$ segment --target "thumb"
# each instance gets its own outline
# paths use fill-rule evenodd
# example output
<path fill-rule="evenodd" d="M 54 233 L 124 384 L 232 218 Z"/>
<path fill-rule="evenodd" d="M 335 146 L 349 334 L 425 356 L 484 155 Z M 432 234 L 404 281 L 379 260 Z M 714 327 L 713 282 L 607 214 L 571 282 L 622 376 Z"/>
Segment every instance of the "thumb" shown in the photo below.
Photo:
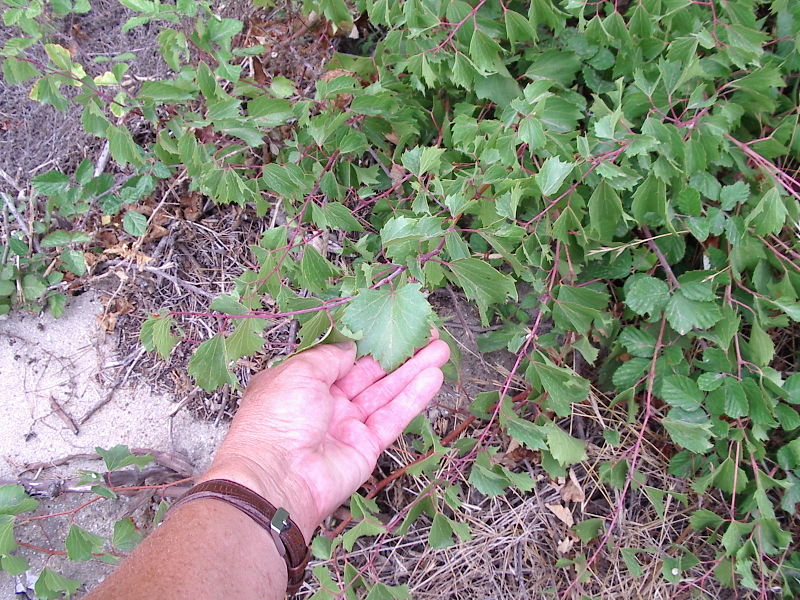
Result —
<path fill-rule="evenodd" d="M 356 345 L 351 341 L 331 344 L 321 344 L 292 357 L 284 363 L 282 372 L 297 377 L 311 378 L 325 383 L 329 386 L 345 375 L 353 368 L 356 354 Z"/>

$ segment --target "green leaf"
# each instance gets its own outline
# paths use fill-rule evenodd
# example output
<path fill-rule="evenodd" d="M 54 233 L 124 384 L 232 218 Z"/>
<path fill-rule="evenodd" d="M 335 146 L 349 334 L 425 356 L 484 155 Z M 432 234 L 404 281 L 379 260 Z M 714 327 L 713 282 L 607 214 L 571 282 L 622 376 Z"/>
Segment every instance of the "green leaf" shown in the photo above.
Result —
<path fill-rule="evenodd" d="M 0 515 L 0 555 L 6 555 L 12 552 L 17 546 L 14 534 L 14 526 L 16 522 L 16 518 L 11 515 Z"/>
<path fill-rule="evenodd" d="M 139 95 L 142 98 L 150 99 L 156 102 L 165 103 L 175 103 L 193 99 L 197 94 L 196 89 L 186 89 L 185 84 L 179 84 L 175 82 L 165 81 L 144 81 L 142 85 Z"/>
<path fill-rule="evenodd" d="M 46 567 L 42 571 L 39 575 L 34 586 L 34 591 L 37 597 L 43 600 L 54 600 L 63 596 L 71 597 L 81 585 L 81 581 L 67 578 Z"/>
<path fill-rule="evenodd" d="M 138 531 L 132 518 L 128 517 L 115 522 L 112 539 L 112 545 L 119 550 L 128 551 L 133 550 L 139 543 L 143 537 L 142 533 Z"/>
<path fill-rule="evenodd" d="M 83 243 L 91 241 L 91 238 L 83 232 L 75 231 L 70 232 L 59 230 L 50 233 L 41 240 L 40 245 L 44 248 L 48 248 L 64 246 L 76 243 Z"/>
<path fill-rule="evenodd" d="M 577 439 L 571 436 L 554 423 L 550 423 L 547 427 L 546 442 L 549 450 L 553 457 L 560 465 L 565 467 L 586 460 L 587 456 L 586 451 L 586 444 L 584 440 Z"/>
<path fill-rule="evenodd" d="M 619 339 L 622 344 L 629 353 L 636 357 L 647 358 L 651 358 L 655 350 L 656 338 L 650 332 L 630 326 L 624 329 L 620 334 Z"/>
<path fill-rule="evenodd" d="M 745 220 L 745 224 L 749 225 L 754 222 L 756 233 L 762 236 L 770 234 L 778 234 L 782 229 L 788 214 L 787 210 L 780 193 L 777 188 L 772 188 L 766 192 L 755 208 L 751 211 Z"/>
<path fill-rule="evenodd" d="M 76 562 L 84 562 L 91 559 L 93 555 L 101 553 L 103 547 L 104 539 L 101 537 L 91 533 L 72 523 L 65 540 L 65 545 L 69 559 Z"/>
<path fill-rule="evenodd" d="M 753 323 L 751 327 L 751 332 L 748 347 L 750 351 L 752 361 L 756 364 L 762 366 L 768 366 L 774 357 L 775 351 L 775 347 L 771 338 L 757 323 Z"/>
<path fill-rule="evenodd" d="M 721 319 L 722 315 L 717 303 L 692 300 L 686 297 L 680 289 L 674 292 L 667 305 L 666 310 L 667 320 L 675 331 L 683 335 L 694 329 L 707 329 L 711 327 Z"/>
<path fill-rule="evenodd" d="M 204 391 L 210 392 L 227 383 L 233 384 L 235 380 L 233 375 L 228 368 L 229 361 L 226 351 L 225 339 L 220 333 L 199 345 L 188 364 L 188 373 Z"/>
<path fill-rule="evenodd" d="M 677 444 L 693 452 L 702 454 L 712 447 L 709 441 L 711 434 L 711 424 L 705 414 L 700 411 L 693 413 L 688 413 L 679 409 L 671 409 L 667 417 L 662 419 L 662 424 L 666 429 L 673 441 Z"/>
<path fill-rule="evenodd" d="M 502 47 L 495 41 L 479 29 L 475 29 L 469 47 L 469 56 L 477 68 L 487 74 L 496 72 L 500 63 L 499 53 L 502 52 Z"/>
<path fill-rule="evenodd" d="M 127 128 L 123 126 L 118 126 L 110 125 L 106 131 L 106 136 L 109 142 L 109 148 L 111 155 L 118 164 L 123 168 L 130 164 L 136 166 L 143 164 L 143 159 L 141 155 L 141 149 L 136 144 Z"/>
<path fill-rule="evenodd" d="M 726 377 L 723 382 L 724 402 L 724 406 L 725 414 L 732 418 L 740 418 L 748 415 L 749 407 L 748 400 L 741 382 L 738 381 L 731 377 Z"/>
<path fill-rule="evenodd" d="M 139 336 L 140 341 L 147 352 L 157 351 L 161 358 L 165 360 L 168 358 L 173 348 L 179 343 L 179 339 L 170 332 L 174 321 L 172 316 L 156 315 L 151 315 L 142 325 Z"/>
<path fill-rule="evenodd" d="M 35 510 L 40 503 L 26 494 L 23 487 L 19 485 L 2 485 L 0 488 L 0 515 L 16 515 Z"/>
<path fill-rule="evenodd" d="M 5 555 L 0 558 L 0 569 L 6 572 L 9 576 L 14 577 L 23 573 L 29 569 L 29 564 L 26 558 L 10 555 Z"/>
<path fill-rule="evenodd" d="M 599 518 L 590 518 L 576 524 L 573 529 L 578 538 L 585 544 L 598 537 L 603 528 L 604 524 L 603 519 Z"/>
<path fill-rule="evenodd" d="M 489 497 L 497 496 L 504 493 L 509 484 L 507 478 L 503 476 L 502 472 L 497 473 L 497 465 L 491 468 L 489 454 L 485 451 L 478 452 L 478 454 L 470 472 L 469 481 L 479 492 Z"/>
<path fill-rule="evenodd" d="M 589 381 L 579 376 L 568 368 L 556 366 L 549 362 L 532 361 L 526 375 L 529 380 L 534 376 L 538 379 L 542 390 L 548 394 L 547 405 L 555 411 L 558 416 L 564 417 L 569 415 L 572 403 L 580 403 L 588 397 L 590 386 Z"/>
<path fill-rule="evenodd" d="M 24 82 L 32 78 L 39 76 L 39 72 L 28 62 L 24 60 L 19 60 L 13 57 L 7 57 L 3 62 L 2 66 L 3 76 L 7 84 L 14 85 Z"/>
<path fill-rule="evenodd" d="M 26 301 L 31 301 L 40 299 L 45 293 L 47 288 L 45 280 L 39 275 L 33 273 L 29 273 L 23 276 L 22 285 L 23 293 Z"/>
<path fill-rule="evenodd" d="M 368 289 L 361 290 L 345 309 L 342 320 L 352 332 L 362 332 L 362 337 L 358 342 L 358 356 L 372 355 L 381 365 L 386 372 L 393 370 L 413 354 L 414 350 L 424 345 L 430 334 L 430 321 L 433 315 L 432 310 L 421 290 L 421 285 L 409 283 L 398 290 L 383 288 L 378 290 Z"/>
<path fill-rule="evenodd" d="M 52 170 L 35 177 L 30 181 L 39 193 L 49 196 L 60 194 L 68 190 L 70 186 L 70 178 L 65 174 L 55 170 Z"/>
<path fill-rule="evenodd" d="M 671 375 L 664 378 L 662 386 L 661 398 L 672 406 L 683 409 L 687 411 L 693 411 L 700 408 L 704 398 L 704 394 L 699 389 L 696 382 L 689 378 L 681 375 Z"/>
<path fill-rule="evenodd" d="M 504 15 L 505 26 L 508 40 L 514 46 L 521 43 L 533 44 L 537 41 L 538 37 L 534 28 L 530 21 L 522 15 L 512 10 L 505 10 Z"/>
<path fill-rule="evenodd" d="M 84 275 L 87 271 L 87 266 L 83 252 L 75 250 L 64 249 L 59 256 L 63 267 L 72 273 L 78 276 Z"/>
<path fill-rule="evenodd" d="M 265 183 L 271 190 L 280 195 L 287 198 L 302 196 L 308 189 L 303 171 L 298 166 L 293 164 L 280 165 L 273 163 L 263 165 L 263 171 L 262 175 Z"/>
<path fill-rule="evenodd" d="M 373 517 L 369 517 L 358 522 L 356 526 L 350 529 L 342 535 L 342 547 L 349 552 L 353 549 L 355 542 L 362 537 L 369 537 L 381 535 L 386 532 L 385 526 Z"/>
<path fill-rule="evenodd" d="M 497 303 L 505 303 L 507 298 L 517 299 L 517 291 L 512 278 L 507 275 L 501 273 L 482 260 L 470 258 L 450 261 L 447 265 L 453 274 L 456 282 L 463 290 L 467 297 L 476 302 L 481 318 L 481 322 L 484 326 L 488 326 L 488 320 L 487 311 L 490 304 Z"/>
<path fill-rule="evenodd" d="M 637 274 L 629 277 L 625 282 L 625 304 L 638 315 L 648 314 L 653 316 L 659 313 L 669 300 L 669 287 L 664 281 L 645 275 Z"/>
<path fill-rule="evenodd" d="M 126 233 L 136 237 L 144 236 L 147 228 L 147 217 L 137 211 L 127 210 L 123 219 L 123 227 Z"/>
<path fill-rule="evenodd" d="M 434 516 L 428 538 L 428 542 L 431 548 L 435 549 L 446 548 L 454 544 L 453 535 L 453 530 L 447 517 L 438 512 Z"/>
<path fill-rule="evenodd" d="M 557 157 L 551 157 L 544 162 L 535 177 L 536 182 L 544 196 L 551 196 L 559 189 L 573 169 L 575 163 L 565 162 Z"/>
<path fill-rule="evenodd" d="M 134 465 L 138 470 L 149 464 L 153 461 L 153 457 L 149 454 L 141 456 L 137 456 L 131 453 L 127 445 L 117 445 L 108 450 L 98 447 L 94 449 L 102 458 L 108 471 L 112 471 L 121 469 L 127 466 Z"/>
<path fill-rule="evenodd" d="M 731 185 L 726 185 L 721 188 L 719 199 L 721 209 L 728 211 L 732 210 L 738 205 L 743 204 L 749 199 L 750 193 L 750 187 L 745 181 L 738 181 Z"/>
<path fill-rule="evenodd" d="M 622 218 L 623 212 L 622 204 L 616 191 L 603 179 L 596 187 L 589 200 L 588 205 L 591 229 L 600 241 L 611 241 Z"/>
<path fill-rule="evenodd" d="M 263 331 L 266 327 L 267 321 L 255 318 L 244 318 L 237 319 L 234 329 L 234 333 L 225 339 L 225 347 L 227 356 L 229 361 L 234 361 L 246 356 L 251 356 L 257 352 L 264 346 L 265 340 L 262 336 Z"/>
<path fill-rule="evenodd" d="M 562 327 L 586 334 L 594 321 L 608 305 L 608 295 L 594 290 L 588 287 L 582 287 L 560 286 L 554 306 L 553 313 L 555 321 Z"/>
<path fill-rule="evenodd" d="M 690 518 L 689 523 L 692 529 L 696 531 L 701 531 L 706 528 L 716 529 L 718 527 L 723 523 L 723 519 L 718 515 L 706 509 L 700 509 L 693 512 Z"/>
<path fill-rule="evenodd" d="M 300 272 L 302 276 L 302 283 L 305 288 L 317 294 L 321 294 L 330 287 L 329 283 L 329 279 L 339 274 L 339 270 L 325 258 L 311 245 L 306 245 L 303 250 L 303 256 L 300 262 Z"/>

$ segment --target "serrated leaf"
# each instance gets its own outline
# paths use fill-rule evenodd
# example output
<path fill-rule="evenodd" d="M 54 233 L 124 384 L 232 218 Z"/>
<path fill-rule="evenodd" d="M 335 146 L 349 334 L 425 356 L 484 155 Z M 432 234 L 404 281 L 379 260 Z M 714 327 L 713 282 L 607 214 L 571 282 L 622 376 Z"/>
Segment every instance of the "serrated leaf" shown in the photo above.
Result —
<path fill-rule="evenodd" d="M 623 212 L 622 204 L 616 191 L 608 184 L 606 180 L 602 180 L 596 187 L 589 200 L 588 205 L 591 229 L 600 241 L 611 241 L 622 218 Z"/>
<path fill-rule="evenodd" d="M 143 162 L 140 148 L 135 143 L 127 127 L 110 125 L 106 130 L 106 134 L 109 144 L 109 148 L 111 155 L 114 159 L 122 168 L 126 167 L 129 163 L 135 166 L 140 166 Z"/>
<path fill-rule="evenodd" d="M 707 329 L 711 327 L 721 319 L 722 315 L 718 304 L 711 302 L 692 300 L 686 297 L 680 289 L 674 292 L 666 307 L 666 316 L 669 323 L 676 332 L 683 335 L 694 329 Z"/>
<path fill-rule="evenodd" d="M 489 456 L 486 451 L 480 451 L 473 465 L 469 477 L 469 483 L 473 485 L 479 492 L 489 497 L 497 496 L 504 493 L 509 484 L 508 480 L 501 472 L 499 473 L 491 466 Z"/>
<path fill-rule="evenodd" d="M 188 373 L 204 391 L 210 392 L 227 383 L 234 383 L 235 379 L 228 368 L 229 361 L 226 351 L 225 339 L 221 334 L 217 334 L 197 347 L 188 364 Z"/>
<path fill-rule="evenodd" d="M 91 559 L 93 555 L 101 552 L 103 547 L 104 539 L 97 535 L 93 534 L 72 523 L 65 540 L 65 545 L 69 559 L 76 562 L 84 562 Z"/>
<path fill-rule="evenodd" d="M 431 548 L 437 549 L 449 547 L 454 544 L 453 535 L 453 530 L 448 519 L 439 512 L 434 515 L 428 538 L 428 542 Z"/>
<path fill-rule="evenodd" d="M 594 321 L 608 305 L 608 295 L 594 290 L 588 287 L 560 286 L 555 301 L 553 311 L 554 319 L 558 325 L 567 329 L 572 329 L 576 332 L 586 334 Z"/>
<path fill-rule="evenodd" d="M 540 362 L 535 360 L 530 363 L 529 369 L 538 379 L 542 388 L 548 395 L 547 404 L 561 417 L 567 416 L 570 412 L 572 403 L 580 403 L 588 397 L 590 386 L 589 381 L 579 376 L 573 371 L 564 367 L 559 367 L 549 362 Z"/>
<path fill-rule="evenodd" d="M 558 157 L 549 157 L 542 165 L 535 177 L 536 182 L 544 196 L 551 196 L 559 189 L 573 169 L 575 164 L 563 161 Z"/>
<path fill-rule="evenodd" d="M 266 327 L 267 323 L 264 319 L 250 318 L 236 319 L 233 333 L 225 339 L 225 347 L 227 356 L 229 361 L 235 361 L 245 356 L 251 356 L 257 352 L 264 346 L 265 340 L 262 336 L 263 331 Z"/>
<path fill-rule="evenodd" d="M 498 271 L 482 260 L 469 258 L 450 261 L 447 265 L 454 275 L 456 283 L 460 286 L 469 299 L 477 302 L 482 324 L 488 326 L 487 310 L 490 305 L 496 303 L 505 303 L 507 298 L 517 299 L 517 291 L 512 278 Z"/>
<path fill-rule="evenodd" d="M 55 170 L 52 170 L 35 177 L 30 181 L 39 193 L 50 196 L 62 193 L 68 190 L 70 186 L 70 178 L 65 174 Z"/>
<path fill-rule="evenodd" d="M 712 447 L 709 439 L 711 435 L 711 424 L 703 413 L 689 415 L 679 409 L 672 409 L 666 417 L 662 419 L 662 424 L 665 428 L 674 442 L 692 452 L 702 454 Z"/>
<path fill-rule="evenodd" d="M 376 520 L 375 517 L 369 517 L 362 520 L 354 527 L 350 529 L 342 535 L 342 547 L 349 552 L 352 551 L 355 542 L 362 537 L 368 537 L 377 536 L 383 534 L 386 530 L 385 526 Z"/>
<path fill-rule="evenodd" d="M 775 347 L 771 337 L 764 331 L 758 323 L 752 323 L 750 338 L 748 342 L 748 347 L 750 351 L 752 361 L 757 365 L 762 366 L 768 366 L 774 357 L 775 351 Z"/>
<path fill-rule="evenodd" d="M 60 259 L 63 267 L 75 275 L 80 276 L 84 275 L 87 271 L 87 266 L 83 252 L 75 250 L 65 249 L 60 253 Z"/>
<path fill-rule="evenodd" d="M 0 488 L 0 515 L 16 515 L 35 510 L 39 504 L 38 500 L 32 498 L 26 494 L 24 488 L 19 485 L 2 485 Z"/>
<path fill-rule="evenodd" d="M 14 534 L 14 526 L 16 522 L 16 518 L 11 515 L 0 515 L 0 555 L 6 555 L 12 552 L 17 546 Z"/>
<path fill-rule="evenodd" d="M 41 247 L 46 248 L 50 248 L 64 246 L 76 243 L 83 243 L 91 241 L 91 237 L 82 232 L 76 231 L 68 231 L 58 230 L 53 232 L 52 232 L 43 238 L 40 243 Z"/>
<path fill-rule="evenodd" d="M 112 538 L 112 545 L 119 550 L 128 551 L 132 550 L 136 547 L 143 537 L 142 533 L 137 530 L 132 518 L 128 517 L 115 522 Z"/>
<path fill-rule="evenodd" d="M 726 185 L 721 188 L 719 199 L 721 209 L 728 211 L 733 210 L 737 205 L 745 203 L 749 199 L 750 193 L 750 188 L 748 184 L 743 181 L 738 181 L 731 185 Z"/>
<path fill-rule="evenodd" d="M 173 324 L 173 316 L 152 315 L 142 325 L 139 336 L 140 341 L 145 349 L 148 352 L 157 351 L 161 358 L 166 360 L 174 347 L 179 343 L 179 339 L 170 332 Z"/>
<path fill-rule="evenodd" d="M 126 233 L 136 237 L 144 236 L 147 228 L 147 217 L 137 211 L 127 210 L 123 219 L 123 227 Z"/>
<path fill-rule="evenodd" d="M 547 428 L 546 441 L 549 450 L 554 459 L 562 466 L 565 467 L 582 461 L 587 458 L 586 449 L 586 442 L 571 436 L 554 423 L 550 423 Z"/>
<path fill-rule="evenodd" d="M 576 524 L 573 529 L 578 538 L 585 544 L 598 537 L 604 526 L 603 518 L 590 518 Z"/>
<path fill-rule="evenodd" d="M 624 329 L 620 334 L 619 339 L 622 344 L 629 353 L 636 357 L 647 358 L 651 358 L 655 350 L 656 340 L 655 336 L 649 332 L 638 328 L 629 326 Z"/>
<path fill-rule="evenodd" d="M 741 382 L 737 381 L 732 377 L 726 377 L 723 383 L 724 399 L 724 406 L 725 414 L 732 418 L 739 418 L 747 416 L 749 407 L 747 396 Z"/>
<path fill-rule="evenodd" d="M 615 371 L 612 377 L 612 382 L 617 389 L 621 391 L 633 387 L 642 380 L 651 363 L 650 359 L 639 357 L 635 357 L 622 363 Z"/>
<path fill-rule="evenodd" d="M 28 560 L 22 557 L 11 555 L 5 555 L 0 558 L 0 569 L 6 572 L 9 576 L 14 577 L 23 573 L 29 569 L 29 565 Z"/>
<path fill-rule="evenodd" d="M 414 350 L 424 345 L 430 333 L 430 320 L 432 316 L 432 310 L 421 290 L 421 285 L 409 283 L 398 290 L 385 288 L 377 290 L 367 289 L 361 290 L 345 309 L 342 320 L 352 332 L 362 332 L 362 337 L 358 342 L 358 356 L 372 355 L 387 372 L 393 370 L 413 354 Z"/>
<path fill-rule="evenodd" d="M 672 406 L 689 411 L 693 411 L 699 408 L 703 401 L 704 395 L 700 390 L 696 382 L 689 378 L 681 375 L 671 375 L 663 379 L 661 394 L 661 398 Z"/>
<path fill-rule="evenodd" d="M 641 315 L 649 314 L 651 316 L 659 313 L 662 308 L 666 305 L 669 299 L 669 287 L 664 281 L 645 275 L 633 275 L 627 279 L 624 286 L 626 295 L 625 302 L 636 314 Z"/>
<path fill-rule="evenodd" d="M 132 465 L 140 469 L 154 461 L 153 456 L 148 454 L 141 456 L 132 454 L 127 445 L 117 445 L 108 450 L 98 447 L 94 449 L 102 458 L 108 471 L 114 471 Z"/>
<path fill-rule="evenodd" d="M 34 586 L 34 591 L 37 597 L 43 600 L 54 600 L 63 596 L 71 597 L 81 585 L 80 581 L 65 577 L 46 567 L 42 571 L 39 575 Z"/>

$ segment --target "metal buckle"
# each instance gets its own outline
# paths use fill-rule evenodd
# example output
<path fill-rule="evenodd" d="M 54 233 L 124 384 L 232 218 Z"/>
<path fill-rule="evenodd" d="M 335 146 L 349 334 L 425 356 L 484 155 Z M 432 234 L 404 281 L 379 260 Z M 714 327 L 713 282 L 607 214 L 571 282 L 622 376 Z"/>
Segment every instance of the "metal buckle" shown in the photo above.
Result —
<path fill-rule="evenodd" d="M 278 507 L 270 522 L 270 530 L 274 541 L 281 557 L 285 558 L 287 554 L 285 546 L 280 536 L 282 534 L 290 529 L 290 516 L 287 510 L 281 507 Z"/>

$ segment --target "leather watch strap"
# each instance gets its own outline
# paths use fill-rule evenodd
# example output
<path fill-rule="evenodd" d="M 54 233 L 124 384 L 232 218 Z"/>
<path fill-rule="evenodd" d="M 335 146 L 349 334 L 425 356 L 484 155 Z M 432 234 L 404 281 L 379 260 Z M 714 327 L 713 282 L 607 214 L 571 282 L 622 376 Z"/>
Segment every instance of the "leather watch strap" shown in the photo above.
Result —
<path fill-rule="evenodd" d="M 241 511 L 270 533 L 275 541 L 277 548 L 287 565 L 288 581 L 287 590 L 289 594 L 296 593 L 303 581 L 306 567 L 310 557 L 310 550 L 298 526 L 291 520 L 287 511 L 282 508 L 276 508 L 264 498 L 249 488 L 232 481 L 221 479 L 214 479 L 196 485 L 172 504 L 170 510 L 195 499 L 213 499 L 225 502 Z"/>

